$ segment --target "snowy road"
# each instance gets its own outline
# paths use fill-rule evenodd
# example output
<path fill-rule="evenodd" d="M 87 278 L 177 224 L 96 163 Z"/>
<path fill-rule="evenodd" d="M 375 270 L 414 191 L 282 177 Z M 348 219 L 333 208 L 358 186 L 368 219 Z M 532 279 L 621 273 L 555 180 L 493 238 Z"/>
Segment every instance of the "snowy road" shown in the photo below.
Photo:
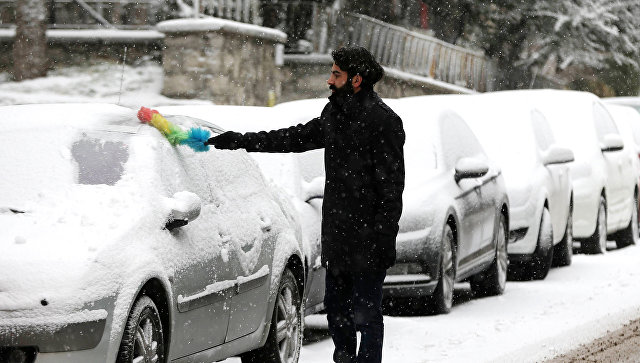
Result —
<path fill-rule="evenodd" d="M 385 337 L 383 362 L 391 363 L 432 362 L 535 362 L 547 359 L 577 347 L 622 326 L 631 320 L 640 317 L 640 246 L 633 246 L 619 250 L 614 249 L 603 255 L 575 255 L 573 266 L 553 269 L 544 281 L 522 282 L 509 282 L 504 296 L 474 299 L 467 284 L 457 285 L 455 306 L 450 314 L 439 316 L 385 316 Z M 301 354 L 300 363 L 325 363 L 331 361 L 332 347 L 324 315 L 314 315 L 306 319 L 308 336 Z M 237 363 L 240 359 L 235 358 L 224 361 L 228 363 Z"/>

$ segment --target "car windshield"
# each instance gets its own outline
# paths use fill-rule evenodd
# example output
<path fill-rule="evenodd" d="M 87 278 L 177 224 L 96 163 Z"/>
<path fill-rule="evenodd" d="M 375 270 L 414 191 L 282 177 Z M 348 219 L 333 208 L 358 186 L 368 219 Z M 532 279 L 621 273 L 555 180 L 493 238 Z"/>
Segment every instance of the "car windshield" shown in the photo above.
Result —
<path fill-rule="evenodd" d="M 100 131 L 91 131 L 66 128 L 50 129 L 46 128 L 37 130 L 10 130 L 0 134 L 0 153 L 2 159 L 0 163 L 0 187 L 3 191 L 0 195 L 0 207 L 21 209 L 27 203 L 36 201 L 50 194 L 56 194 L 75 185 L 103 185 L 112 186 L 117 184 L 123 176 L 126 164 L 129 158 L 129 145 L 130 135 L 125 133 Z"/>
<path fill-rule="evenodd" d="M 515 171 L 527 170 L 535 163 L 536 157 L 536 152 L 535 145 L 532 133 L 527 128 L 531 129 L 525 122 L 529 120 L 507 120 L 486 119 L 482 123 L 474 125 L 473 130 L 476 135 L 481 142 L 488 156 L 497 163 L 502 166 L 504 172 L 508 173 L 511 170 Z M 509 149 L 509 153 L 504 151 Z"/>

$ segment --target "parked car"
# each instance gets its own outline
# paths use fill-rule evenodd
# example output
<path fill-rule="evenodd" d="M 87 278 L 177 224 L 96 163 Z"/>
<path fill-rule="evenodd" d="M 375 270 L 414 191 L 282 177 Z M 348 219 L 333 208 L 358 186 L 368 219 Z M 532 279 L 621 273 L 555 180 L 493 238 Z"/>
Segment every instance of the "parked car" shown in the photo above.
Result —
<path fill-rule="evenodd" d="M 581 250 L 587 253 L 605 253 L 609 236 L 625 246 L 635 239 L 633 215 L 638 194 L 637 181 L 622 138 L 611 116 L 602 102 L 597 96 L 586 92 L 551 90 L 538 90 L 536 91 L 510 91 L 516 96 L 531 103 L 543 113 L 551 125 L 558 142 L 570 147 L 575 155 L 575 162 L 570 164 L 574 195 L 573 232 L 574 238 L 581 243 Z"/>
<path fill-rule="evenodd" d="M 0 362 L 35 360 L 42 362 L 216 361 L 240 354 L 243 362 L 297 362 L 302 342 L 302 294 L 305 274 L 300 229 L 296 222 L 297 215 L 286 197 L 269 186 L 249 155 L 241 150 L 196 153 L 184 146 L 172 147 L 155 128 L 138 123 L 135 111 L 109 104 L 5 106 L 0 108 L 0 175 L 0 249 Z M 219 130 L 215 126 L 183 118 L 184 126 L 199 126 Z"/>
<path fill-rule="evenodd" d="M 640 114 L 634 109 L 630 107 L 606 103 L 607 107 L 613 118 L 620 132 L 624 139 L 625 147 L 629 158 L 631 159 L 632 169 L 634 171 L 636 182 L 640 184 Z M 620 239 L 616 241 L 618 247 L 622 247 L 636 242 L 634 240 L 624 239 Z M 636 206 L 632 211 L 632 220 L 638 221 L 638 208 L 640 204 L 636 198 Z M 639 221 L 635 226 L 636 230 L 633 235 L 638 236 L 638 225 Z"/>
<path fill-rule="evenodd" d="M 302 234 L 303 260 L 307 274 L 304 293 L 305 316 L 323 310 L 325 270 L 321 263 L 321 249 L 320 238 L 322 199 L 324 186 L 323 150 L 313 150 L 301 154 L 289 153 L 248 153 L 256 161 L 266 179 L 285 193 L 296 211 L 296 221 L 301 227 Z M 256 131 L 266 131 L 291 126 L 293 115 L 309 112 L 312 108 L 302 106 L 302 110 L 293 110 L 289 109 L 280 111 L 280 107 L 284 108 L 291 107 L 284 104 L 273 108 L 263 107 L 210 105 L 170 106 L 160 107 L 159 111 L 169 114 L 190 116 L 209 121 L 226 129 L 239 132 Z"/>
<path fill-rule="evenodd" d="M 510 231 L 508 248 L 510 276 L 519 279 L 545 279 L 552 265 L 566 266 L 571 264 L 573 250 L 572 231 L 572 185 L 568 163 L 574 160 L 573 151 L 557 144 L 549 123 L 541 113 L 533 107 L 512 97 L 508 91 L 469 96 L 449 96 L 450 103 L 463 116 L 490 158 L 499 164 L 504 177 L 510 204 Z"/>
<path fill-rule="evenodd" d="M 604 103 L 610 104 L 614 104 L 627 106 L 631 107 L 640 113 L 640 97 L 607 97 L 609 98 L 604 98 L 602 99 Z"/>
<path fill-rule="evenodd" d="M 493 295 L 502 294 L 506 286 L 507 263 L 507 237 L 509 229 L 509 205 L 503 177 L 497 165 L 487 157 L 482 147 L 461 116 L 442 105 L 443 96 L 431 96 L 414 99 L 388 100 L 389 106 L 402 118 L 406 134 L 405 154 L 406 185 L 403 195 L 403 209 L 397 241 L 397 264 L 389 269 L 383 286 L 385 297 L 417 297 L 425 300 L 429 310 L 438 313 L 447 313 L 451 309 L 455 281 L 470 281 L 472 290 L 478 295 Z"/>

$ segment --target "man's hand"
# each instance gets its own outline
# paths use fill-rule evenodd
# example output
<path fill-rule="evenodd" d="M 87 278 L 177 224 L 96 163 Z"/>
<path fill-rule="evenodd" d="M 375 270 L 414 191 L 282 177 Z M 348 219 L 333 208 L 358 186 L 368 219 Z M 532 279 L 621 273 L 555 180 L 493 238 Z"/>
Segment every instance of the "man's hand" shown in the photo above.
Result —
<path fill-rule="evenodd" d="M 216 149 L 237 149 L 241 147 L 240 145 L 242 140 L 242 134 L 235 132 L 229 131 L 219 135 L 209 138 L 206 143 L 209 145 L 213 145 Z"/>

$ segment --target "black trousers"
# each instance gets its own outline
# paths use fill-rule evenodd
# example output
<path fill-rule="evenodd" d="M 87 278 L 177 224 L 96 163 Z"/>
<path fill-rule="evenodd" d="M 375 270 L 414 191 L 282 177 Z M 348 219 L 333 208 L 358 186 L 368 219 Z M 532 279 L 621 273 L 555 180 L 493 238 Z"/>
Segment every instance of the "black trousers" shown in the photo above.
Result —
<path fill-rule="evenodd" d="M 333 359 L 337 363 L 379 363 L 382 359 L 382 349 L 384 328 L 382 310 L 382 285 L 386 275 L 386 270 L 379 270 L 355 272 L 329 266 L 326 272 L 324 305 L 327 313 L 328 325 L 335 347 Z M 356 355 L 357 338 L 356 331 L 361 332 L 361 339 L 359 349 Z"/>

